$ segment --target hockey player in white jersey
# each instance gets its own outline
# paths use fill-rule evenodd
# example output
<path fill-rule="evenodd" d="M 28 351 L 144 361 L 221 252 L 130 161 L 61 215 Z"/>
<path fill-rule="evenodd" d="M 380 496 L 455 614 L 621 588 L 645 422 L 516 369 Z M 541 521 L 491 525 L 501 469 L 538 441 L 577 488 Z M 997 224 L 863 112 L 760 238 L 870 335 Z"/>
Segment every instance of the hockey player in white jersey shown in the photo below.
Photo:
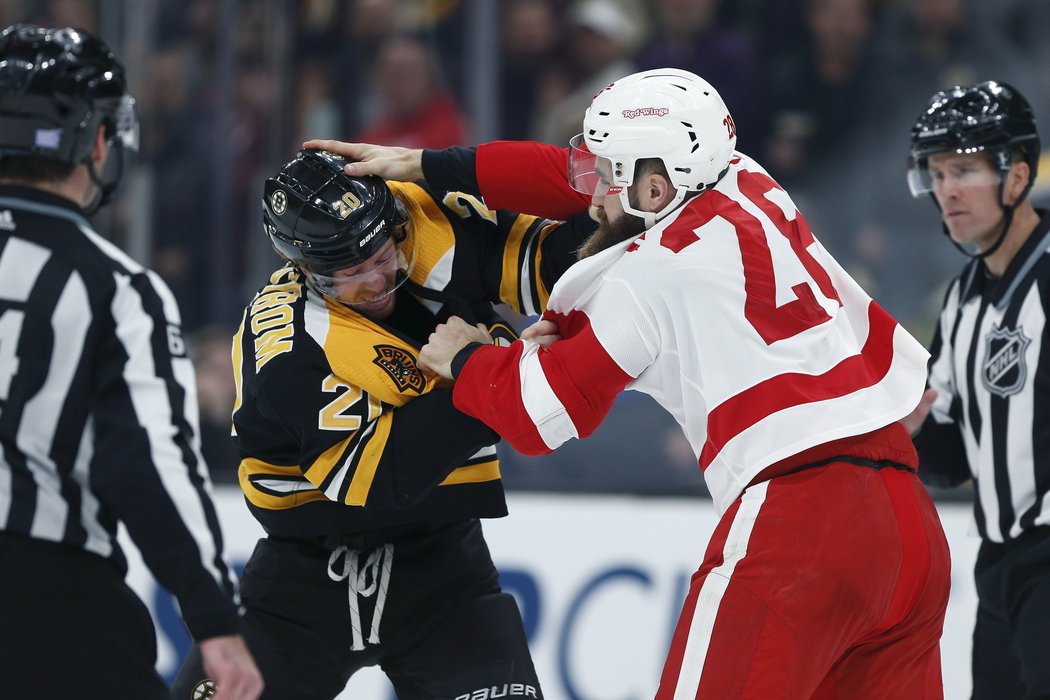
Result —
<path fill-rule="evenodd" d="M 581 249 L 581 258 L 554 287 L 544 320 L 508 348 L 484 347 L 484 333 L 456 318 L 438 328 L 420 357 L 433 370 L 456 381 L 453 401 L 460 410 L 482 419 L 524 453 L 540 454 L 595 430 L 622 389 L 649 393 L 682 424 L 722 517 L 690 588 L 665 664 L 657 700 L 708 698 L 942 698 L 939 643 L 949 591 L 949 553 L 936 511 L 915 473 L 917 458 L 907 432 L 898 422 L 918 404 L 924 388 L 927 352 L 858 286 L 822 247 L 787 193 L 750 157 L 735 151 L 736 127 L 717 90 L 693 73 L 670 69 L 638 73 L 610 84 L 595 97 L 569 150 L 532 143 L 492 143 L 476 149 L 474 175 L 486 203 L 563 219 L 589 205 L 600 227 Z M 324 142 L 324 146 L 365 162 L 350 166 L 354 173 L 423 174 L 437 162 L 429 153 Z"/>

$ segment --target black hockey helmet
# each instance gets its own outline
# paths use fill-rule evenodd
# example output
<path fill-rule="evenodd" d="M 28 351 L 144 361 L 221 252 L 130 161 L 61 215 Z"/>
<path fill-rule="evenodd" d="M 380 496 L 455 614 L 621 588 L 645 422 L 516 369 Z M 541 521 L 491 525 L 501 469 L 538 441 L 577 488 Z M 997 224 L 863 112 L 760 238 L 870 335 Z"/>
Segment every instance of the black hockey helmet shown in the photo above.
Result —
<path fill-rule="evenodd" d="M 958 86 L 934 94 L 912 128 L 908 175 L 909 188 L 915 198 L 927 193 L 940 205 L 933 193 L 934 179 L 928 168 L 929 156 L 940 153 L 972 154 L 987 153 L 992 157 L 995 172 L 984 179 L 979 172 L 971 175 L 970 184 L 992 186 L 998 184 L 1000 205 L 1003 210 L 1001 233 L 992 245 L 977 253 L 968 251 L 953 240 L 953 244 L 966 255 L 977 258 L 984 258 L 993 254 L 1000 248 L 1010 228 L 1016 204 L 1008 204 L 1004 198 L 1004 188 L 1016 151 L 1029 166 L 1029 180 L 1017 201 L 1022 201 L 1028 194 L 1035 180 L 1040 152 L 1040 143 L 1033 110 L 1028 102 L 1017 89 L 1002 81 L 987 81 L 970 86 Z M 941 230 L 951 237 L 945 224 Z"/>
<path fill-rule="evenodd" d="M 381 178 L 373 176 L 351 177 L 342 170 L 346 162 L 339 156 L 324 151 L 300 150 L 294 159 L 283 165 L 277 175 L 266 180 L 262 202 L 264 229 L 278 254 L 307 273 L 308 280 L 319 292 L 352 304 L 375 299 L 347 299 L 339 294 L 335 274 L 361 266 L 385 250 L 390 255 L 382 256 L 382 262 L 394 262 L 397 267 L 396 280 L 381 296 L 388 294 L 407 280 L 414 262 L 414 241 L 412 222 L 404 207 Z"/>
<path fill-rule="evenodd" d="M 931 191 L 931 184 L 926 176 L 926 161 L 929 155 L 946 152 L 963 153 L 986 152 L 993 156 L 995 166 L 1003 177 L 1010 170 L 1013 150 L 1019 150 L 1030 169 L 1030 184 L 1034 182 L 1040 151 L 1040 143 L 1033 110 L 1022 94 L 1009 84 L 998 81 L 987 81 L 971 86 L 958 86 L 935 94 L 912 128 L 909 168 L 909 184 L 914 195 L 918 196 Z"/>
<path fill-rule="evenodd" d="M 132 97 L 127 94 L 124 68 L 104 42 L 88 32 L 74 28 L 46 29 L 31 25 L 22 24 L 9 27 L 0 34 L 0 157 L 36 156 L 71 164 L 88 163 L 93 178 L 102 191 L 99 205 L 112 198 L 123 169 L 123 148 L 138 149 L 138 122 Z M 96 133 L 101 124 L 114 150 L 102 179 L 91 166 L 90 159 Z"/>

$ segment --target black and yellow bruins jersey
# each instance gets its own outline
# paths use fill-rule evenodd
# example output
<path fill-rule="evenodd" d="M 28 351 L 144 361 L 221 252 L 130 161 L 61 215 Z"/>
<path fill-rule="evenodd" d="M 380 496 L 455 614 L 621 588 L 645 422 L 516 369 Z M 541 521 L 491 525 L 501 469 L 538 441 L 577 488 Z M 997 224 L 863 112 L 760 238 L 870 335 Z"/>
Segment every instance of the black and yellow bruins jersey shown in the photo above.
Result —
<path fill-rule="evenodd" d="M 294 267 L 279 268 L 246 308 L 232 348 L 238 396 L 234 411 L 234 435 L 242 454 L 239 480 L 253 514 L 272 535 L 321 536 L 445 519 L 503 516 L 506 507 L 495 449 L 496 433 L 452 407 L 451 384 L 416 368 L 417 353 L 437 323 L 454 314 L 488 326 L 496 342 L 511 342 L 516 336 L 511 326 L 494 311 L 493 304 L 502 302 L 521 314 L 541 313 L 555 280 L 573 262 L 573 253 L 593 227 L 589 221 L 555 222 L 515 213 L 491 211 L 477 197 L 457 191 L 440 196 L 418 184 L 390 182 L 391 189 L 404 203 L 416 226 L 416 261 L 409 283 L 400 288 L 392 317 L 374 321 L 309 289 Z"/>

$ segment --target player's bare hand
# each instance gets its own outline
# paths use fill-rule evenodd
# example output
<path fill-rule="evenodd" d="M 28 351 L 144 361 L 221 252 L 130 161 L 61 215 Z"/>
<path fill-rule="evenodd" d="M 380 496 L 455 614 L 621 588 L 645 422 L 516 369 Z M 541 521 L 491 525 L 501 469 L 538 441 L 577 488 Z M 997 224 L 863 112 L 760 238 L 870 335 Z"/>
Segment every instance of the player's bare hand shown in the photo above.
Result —
<path fill-rule="evenodd" d="M 934 389 L 930 388 L 925 391 L 919 403 L 913 411 L 907 416 L 901 419 L 900 422 L 908 431 L 911 436 L 915 436 L 918 432 L 929 413 L 939 393 Z"/>
<path fill-rule="evenodd" d="M 227 635 L 207 639 L 200 642 L 199 646 L 205 672 L 216 683 L 216 692 L 212 700 L 256 700 L 262 692 L 263 686 L 262 676 L 241 635 Z"/>
<path fill-rule="evenodd" d="M 521 336 L 522 339 L 538 344 L 541 348 L 546 348 L 553 343 L 561 338 L 557 324 L 552 321 L 544 319 L 540 319 L 522 331 Z"/>
<path fill-rule="evenodd" d="M 349 161 L 343 170 L 349 175 L 354 176 L 377 175 L 385 179 L 408 182 L 423 179 L 422 164 L 422 149 L 411 149 L 400 147 L 317 139 L 307 141 L 303 144 L 303 148 L 327 151 L 341 156 Z"/>
<path fill-rule="evenodd" d="M 434 332 L 429 337 L 428 343 L 421 349 L 417 365 L 422 369 L 438 374 L 447 379 L 452 379 L 451 364 L 457 353 L 471 343 L 491 344 L 493 340 L 484 324 L 473 326 L 459 317 L 453 316 L 446 323 L 438 324 Z"/>

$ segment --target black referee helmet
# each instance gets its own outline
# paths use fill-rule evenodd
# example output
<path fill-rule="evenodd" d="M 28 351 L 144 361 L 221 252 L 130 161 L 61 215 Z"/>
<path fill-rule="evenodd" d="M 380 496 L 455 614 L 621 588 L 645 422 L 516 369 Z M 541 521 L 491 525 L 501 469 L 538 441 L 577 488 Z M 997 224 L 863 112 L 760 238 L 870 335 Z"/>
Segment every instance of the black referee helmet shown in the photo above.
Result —
<path fill-rule="evenodd" d="M 92 177 L 102 191 L 96 207 L 110 200 L 123 174 L 123 148 L 138 149 L 138 124 L 133 99 L 127 94 L 124 68 L 104 42 L 88 32 L 73 28 L 47 29 L 31 25 L 22 24 L 9 27 L 0 34 L 0 158 L 41 158 L 68 165 L 87 164 Z M 104 174 L 96 173 L 91 163 L 91 155 L 97 131 L 101 125 L 113 150 Z"/>
<path fill-rule="evenodd" d="M 923 166 L 929 155 L 946 152 L 963 153 L 987 152 L 993 156 L 996 167 L 1004 174 L 1010 170 L 1013 151 L 1019 151 L 1030 169 L 1030 183 L 1034 181 L 1040 152 L 1040 142 L 1033 111 L 1029 103 L 1017 89 L 1002 81 L 988 81 L 971 86 L 958 86 L 935 94 L 912 128 L 911 137 L 911 161 L 914 166 Z"/>

